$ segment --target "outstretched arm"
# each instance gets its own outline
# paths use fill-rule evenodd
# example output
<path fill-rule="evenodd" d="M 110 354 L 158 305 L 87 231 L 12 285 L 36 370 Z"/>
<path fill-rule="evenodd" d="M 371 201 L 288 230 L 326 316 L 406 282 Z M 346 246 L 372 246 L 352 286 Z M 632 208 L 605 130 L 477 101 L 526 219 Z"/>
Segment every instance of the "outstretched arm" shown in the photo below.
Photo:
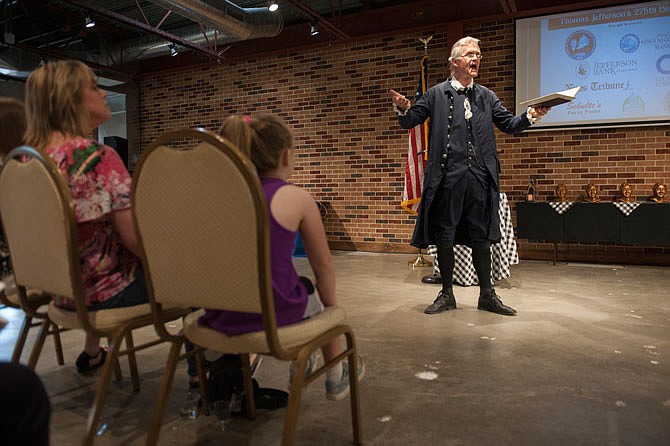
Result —
<path fill-rule="evenodd" d="M 431 105 L 427 97 L 430 96 L 430 90 L 420 98 L 412 106 L 410 99 L 394 90 L 389 90 L 393 106 L 396 112 L 401 127 L 405 129 L 410 129 L 423 122 L 431 115 Z"/>
<path fill-rule="evenodd" d="M 399 93 L 392 89 L 390 89 L 391 98 L 394 105 L 398 107 L 401 111 L 405 111 L 409 108 L 411 104 L 410 100 L 403 95 Z"/>

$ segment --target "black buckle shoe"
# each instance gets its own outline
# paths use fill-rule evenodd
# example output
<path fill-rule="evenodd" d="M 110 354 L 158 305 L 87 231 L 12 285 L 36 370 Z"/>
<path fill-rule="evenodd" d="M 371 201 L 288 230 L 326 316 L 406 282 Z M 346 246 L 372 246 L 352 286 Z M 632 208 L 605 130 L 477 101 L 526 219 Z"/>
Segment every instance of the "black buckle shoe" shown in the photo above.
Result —
<path fill-rule="evenodd" d="M 499 296 L 494 292 L 496 291 L 492 289 L 484 292 L 480 295 L 478 302 L 478 310 L 483 310 L 488 311 L 499 314 L 504 315 L 512 316 L 517 314 L 517 311 L 513 308 L 503 304 Z"/>
<path fill-rule="evenodd" d="M 94 371 L 98 368 L 103 366 L 106 360 L 107 355 L 107 351 L 103 347 L 99 347 L 98 353 L 92 357 L 85 352 L 87 351 L 82 351 L 75 362 L 78 372 L 84 374 L 92 373 Z M 91 364 L 91 361 L 98 357 L 101 356 L 99 362 L 95 364 Z"/>
<path fill-rule="evenodd" d="M 422 283 L 438 284 L 442 284 L 442 280 L 440 275 L 436 274 L 431 274 L 433 275 L 427 275 L 422 278 Z"/>
<path fill-rule="evenodd" d="M 452 292 L 446 294 L 440 291 L 437 296 L 433 304 L 429 305 L 424 311 L 424 313 L 429 314 L 436 314 L 451 309 L 457 309 L 455 298 Z"/>

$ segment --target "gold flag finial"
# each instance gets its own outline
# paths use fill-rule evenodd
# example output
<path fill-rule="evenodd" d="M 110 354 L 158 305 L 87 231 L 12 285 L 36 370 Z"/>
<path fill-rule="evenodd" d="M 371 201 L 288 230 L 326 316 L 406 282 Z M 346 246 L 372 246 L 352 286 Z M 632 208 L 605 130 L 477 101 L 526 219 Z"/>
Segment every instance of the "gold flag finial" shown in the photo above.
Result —
<path fill-rule="evenodd" d="M 423 43 L 424 47 L 424 54 L 427 54 L 427 50 L 428 44 L 433 37 L 432 35 L 426 38 L 419 38 L 419 40 Z"/>

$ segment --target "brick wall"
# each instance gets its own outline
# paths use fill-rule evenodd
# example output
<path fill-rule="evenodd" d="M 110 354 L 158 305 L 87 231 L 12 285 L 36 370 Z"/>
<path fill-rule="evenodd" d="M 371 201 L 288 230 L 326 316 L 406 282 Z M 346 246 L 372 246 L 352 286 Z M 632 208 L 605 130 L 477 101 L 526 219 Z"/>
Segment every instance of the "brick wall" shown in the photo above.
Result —
<path fill-rule="evenodd" d="M 416 252 L 409 244 L 415 219 L 400 208 L 407 146 L 407 132 L 399 128 L 390 104 L 388 89 L 392 88 L 411 96 L 416 89 L 423 46 L 418 37 L 434 36 L 429 45 L 429 86 L 441 81 L 448 75 L 447 59 L 449 50 L 444 30 L 431 30 L 378 38 L 354 43 L 335 43 L 327 47 L 243 61 L 236 61 L 156 74 L 140 80 L 141 128 L 141 148 L 145 146 L 159 134 L 172 128 L 198 126 L 216 130 L 227 114 L 275 113 L 287 121 L 295 131 L 298 150 L 294 182 L 307 188 L 328 208 L 325 223 L 332 248 L 371 251 Z M 550 199 L 556 184 L 561 182 L 569 186 L 569 197 L 576 197 L 587 182 L 593 181 L 601 186 L 603 199 L 611 198 L 622 181 L 628 180 L 639 197 L 649 195 L 655 181 L 670 183 L 670 129 L 665 125 L 650 127 L 534 132 L 517 135 L 497 134 L 502 171 L 501 186 L 512 202 L 522 200 L 531 174 L 537 179 L 539 200 Z M 506 21 L 466 26 L 465 34 L 481 38 L 484 57 L 478 81 L 495 91 L 505 105 L 512 109 L 514 98 L 514 22 Z M 565 245 L 560 256 L 574 260 L 613 261 L 668 264 L 670 249 L 629 247 Z M 550 258 L 552 245 L 519 242 L 522 258 Z"/>

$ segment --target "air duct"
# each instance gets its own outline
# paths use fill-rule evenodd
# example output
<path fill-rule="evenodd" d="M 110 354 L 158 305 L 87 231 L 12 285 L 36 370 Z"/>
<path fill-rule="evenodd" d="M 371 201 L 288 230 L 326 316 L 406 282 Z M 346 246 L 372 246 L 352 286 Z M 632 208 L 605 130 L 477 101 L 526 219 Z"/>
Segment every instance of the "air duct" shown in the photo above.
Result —
<path fill-rule="evenodd" d="M 226 0 L 212 1 L 208 3 L 200 0 L 149 0 L 153 3 L 170 10 L 199 24 L 193 25 L 170 31 L 170 33 L 190 42 L 201 45 L 215 44 L 220 45 L 237 41 L 263 37 L 274 37 L 280 34 L 283 28 L 283 20 L 280 14 L 270 13 L 267 8 L 242 8 Z M 161 54 L 169 53 L 169 42 L 162 38 L 155 36 L 148 36 L 125 43 L 122 47 L 111 49 L 111 57 L 117 61 L 128 62 Z M 98 58 L 105 58 L 101 53 Z"/>
<path fill-rule="evenodd" d="M 148 36 L 129 41 L 121 46 L 110 49 L 111 56 L 115 59 L 117 63 L 126 62 L 153 57 L 163 54 L 168 54 L 171 42 L 157 36 Z M 241 40 L 230 35 L 209 29 L 203 32 L 199 25 L 191 25 L 180 29 L 172 30 L 170 33 L 182 39 L 198 45 L 211 45 L 215 43 L 221 45 Z M 97 60 L 101 63 L 109 63 L 112 61 L 108 61 Z M 100 58 L 104 58 L 101 53 Z"/>
<path fill-rule="evenodd" d="M 14 78 L 22 79 L 27 78 L 31 71 L 40 64 L 41 58 L 38 54 L 28 53 L 16 48 L 0 45 L 0 74 Z"/>
<path fill-rule="evenodd" d="M 238 40 L 246 40 L 255 38 L 276 36 L 283 30 L 283 21 L 280 14 L 272 13 L 266 8 L 242 8 L 226 0 L 222 0 L 206 2 L 199 0 L 150 0 L 151 2 L 209 28 L 226 33 Z"/>

